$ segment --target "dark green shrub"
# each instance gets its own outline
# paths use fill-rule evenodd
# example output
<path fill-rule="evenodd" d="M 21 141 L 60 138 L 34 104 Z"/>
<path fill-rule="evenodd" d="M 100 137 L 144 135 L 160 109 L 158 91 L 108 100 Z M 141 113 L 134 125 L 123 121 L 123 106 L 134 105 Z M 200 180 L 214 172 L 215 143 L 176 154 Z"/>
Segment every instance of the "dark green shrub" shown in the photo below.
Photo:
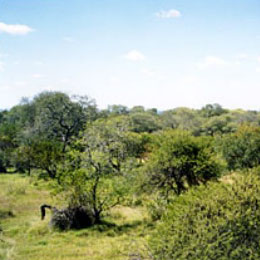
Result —
<path fill-rule="evenodd" d="M 62 230 L 75 229 L 79 229 L 88 227 L 93 225 L 95 221 L 93 212 L 89 209 L 86 207 L 76 207 L 72 208 L 66 208 L 62 210 L 60 210 L 54 209 L 50 224 L 53 227 Z"/>
<path fill-rule="evenodd" d="M 201 186 L 191 190 L 183 195 L 179 196 L 170 206 L 162 221 L 158 226 L 155 233 L 150 238 L 149 243 L 155 259 L 169 260 L 204 259 L 220 259 L 224 260 L 251 259 L 260 259 L 260 177 L 256 174 L 250 173 L 246 175 L 239 175 L 227 181 L 232 184 L 218 183 L 211 183 L 207 187 Z"/>
<path fill-rule="evenodd" d="M 234 133 L 226 135 L 222 138 L 221 145 L 222 153 L 228 164 L 228 169 L 234 169 L 251 168 L 256 166 L 260 164 L 260 127 L 256 127 L 247 125 L 243 125 Z"/>
<path fill-rule="evenodd" d="M 168 197 L 169 193 L 172 192 L 178 195 L 189 187 L 200 184 L 219 177 L 221 172 L 221 166 L 211 144 L 211 139 L 203 137 L 194 137 L 189 132 L 183 131 L 172 130 L 159 133 L 155 138 L 155 143 L 144 170 L 146 173 L 147 178 L 145 181 L 150 187 L 159 189 Z"/>

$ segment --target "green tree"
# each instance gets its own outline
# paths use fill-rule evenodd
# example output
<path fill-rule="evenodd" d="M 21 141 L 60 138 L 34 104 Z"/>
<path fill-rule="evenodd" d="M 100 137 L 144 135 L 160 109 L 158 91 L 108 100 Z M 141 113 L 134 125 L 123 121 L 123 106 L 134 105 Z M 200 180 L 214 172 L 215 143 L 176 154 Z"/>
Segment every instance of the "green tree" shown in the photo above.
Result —
<path fill-rule="evenodd" d="M 108 110 L 109 113 L 113 115 L 125 115 L 129 113 L 129 109 L 125 106 L 121 105 L 109 105 L 107 110 Z"/>
<path fill-rule="evenodd" d="M 95 103 L 87 97 L 73 97 L 71 98 L 67 95 L 61 92 L 43 92 L 36 97 L 33 101 L 36 108 L 36 122 L 35 126 L 39 133 L 47 138 L 51 139 L 55 139 L 63 144 L 63 152 L 65 152 L 66 148 L 70 143 L 71 139 L 78 136 L 79 132 L 83 130 L 87 121 L 95 120 L 97 112 Z"/>
<path fill-rule="evenodd" d="M 128 192 L 129 183 L 127 180 L 132 168 L 138 166 L 138 161 L 135 156 L 139 153 L 140 149 L 138 148 L 140 144 L 135 138 L 137 134 L 129 133 L 124 121 L 120 121 L 120 117 L 107 120 L 98 120 L 88 126 L 84 133 L 84 138 L 75 145 L 75 149 L 70 152 L 67 156 L 67 160 L 59 178 L 62 190 L 68 193 L 69 204 L 76 205 L 82 205 L 90 207 L 94 213 L 96 223 L 100 222 L 103 212 L 119 203 L 124 198 L 124 194 Z"/>
<path fill-rule="evenodd" d="M 236 132 L 224 136 L 220 141 L 220 145 L 223 156 L 227 162 L 229 169 L 251 168 L 256 166 L 260 164 L 260 128 L 248 125 L 242 125 Z"/>
<path fill-rule="evenodd" d="M 6 172 L 7 168 L 11 166 L 11 161 L 12 153 L 17 146 L 17 139 L 16 141 L 17 131 L 18 131 L 16 125 L 6 121 L 1 124 L 0 125 L 0 163 L 1 167 L 0 172 Z"/>
<path fill-rule="evenodd" d="M 145 108 L 142 106 L 135 106 L 130 109 L 130 113 L 140 113 L 145 112 Z"/>
<path fill-rule="evenodd" d="M 47 140 L 41 140 L 37 139 L 32 142 L 31 147 L 26 146 L 24 147 L 21 146 L 20 149 L 21 149 L 20 154 L 25 157 L 22 161 L 27 163 L 28 167 L 32 167 L 37 168 L 44 170 L 48 173 L 49 177 L 53 178 L 57 177 L 57 170 L 59 165 L 63 160 L 63 147 L 61 143 L 55 141 Z"/>
<path fill-rule="evenodd" d="M 172 117 L 171 121 L 176 125 L 178 129 L 185 130 L 189 131 L 196 135 L 200 134 L 199 133 L 199 127 L 201 126 L 202 120 L 202 119 L 197 111 L 193 109 L 191 109 L 184 107 L 180 107 L 173 110 L 172 111 L 174 116 Z"/>
<path fill-rule="evenodd" d="M 213 136 L 217 134 L 223 134 L 230 133 L 236 130 L 236 126 L 237 127 L 232 120 L 231 116 L 227 113 L 226 113 L 219 116 L 212 116 L 205 121 L 204 122 L 200 127 L 200 134 L 203 135 L 208 135 Z"/>
<path fill-rule="evenodd" d="M 131 112 L 129 116 L 129 119 L 131 123 L 131 130 L 134 132 L 139 133 L 148 132 L 146 133 L 151 133 L 155 131 L 160 130 L 162 127 L 160 123 L 160 120 L 157 114 L 153 113 L 150 111 L 146 112 L 134 112 L 136 113 Z"/>
<path fill-rule="evenodd" d="M 198 185 L 201 183 L 205 183 L 212 179 L 216 179 L 220 174 L 220 165 L 218 161 L 208 138 L 198 137 L 192 136 L 189 132 L 177 130 L 169 130 L 171 131 L 166 131 L 159 134 L 155 137 L 155 143 L 147 163 L 145 167 L 145 171 L 147 175 L 149 186 L 157 188 L 163 192 L 167 198 L 170 192 L 173 192 L 178 195 L 190 186 Z"/>
<path fill-rule="evenodd" d="M 219 116 L 223 114 L 228 112 L 227 110 L 222 108 L 220 104 L 214 103 L 216 104 L 208 104 L 202 108 L 200 112 L 201 112 L 201 113 L 204 117 L 209 118 L 215 116 Z"/>
<path fill-rule="evenodd" d="M 160 116 L 162 123 L 163 127 L 166 128 L 176 129 L 178 127 L 179 123 L 177 118 L 176 118 L 174 110 L 167 110 L 163 112 Z"/>

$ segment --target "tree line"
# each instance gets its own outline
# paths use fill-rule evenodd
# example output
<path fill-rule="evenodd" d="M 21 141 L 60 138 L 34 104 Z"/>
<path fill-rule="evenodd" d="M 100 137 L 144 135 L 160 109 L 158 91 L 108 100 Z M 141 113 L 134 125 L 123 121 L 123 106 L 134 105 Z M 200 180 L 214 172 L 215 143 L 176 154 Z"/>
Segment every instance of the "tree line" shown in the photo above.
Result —
<path fill-rule="evenodd" d="M 0 172 L 14 172 L 39 175 L 45 178 L 53 179 L 57 185 L 57 191 L 65 194 L 68 207 L 83 206 L 90 208 L 94 215 L 96 223 L 100 222 L 104 213 L 113 206 L 124 203 L 139 203 L 133 200 L 133 194 L 140 192 L 154 195 L 149 206 L 155 220 L 160 218 L 165 206 L 169 204 L 174 196 L 179 195 L 186 191 L 191 187 L 206 183 L 210 180 L 216 180 L 222 175 L 224 171 L 254 167 L 260 164 L 260 113 L 256 111 L 234 110 L 223 109 L 219 104 L 209 104 L 199 109 L 191 109 L 182 107 L 160 112 L 156 108 L 146 109 L 141 106 L 136 106 L 131 109 L 122 105 L 112 105 L 102 110 L 98 108 L 94 100 L 86 96 L 70 96 L 61 92 L 42 92 L 31 100 L 25 98 L 17 105 L 8 110 L 1 110 L 0 115 Z"/>

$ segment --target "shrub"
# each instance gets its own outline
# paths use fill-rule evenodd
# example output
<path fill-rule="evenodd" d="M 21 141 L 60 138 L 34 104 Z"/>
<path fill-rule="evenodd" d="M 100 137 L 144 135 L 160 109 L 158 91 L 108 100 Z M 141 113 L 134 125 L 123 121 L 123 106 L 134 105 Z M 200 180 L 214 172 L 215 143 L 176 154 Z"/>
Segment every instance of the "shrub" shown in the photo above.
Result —
<path fill-rule="evenodd" d="M 173 192 L 178 195 L 190 186 L 198 185 L 201 183 L 206 183 L 208 180 L 215 179 L 220 176 L 221 168 L 212 147 L 210 138 L 192 136 L 189 132 L 183 131 L 171 131 L 173 130 L 160 133 L 160 134 L 155 137 L 155 144 L 145 168 L 146 175 L 148 180 L 144 180 L 153 188 L 157 188 L 163 192 L 168 197 L 169 192 Z"/>
<path fill-rule="evenodd" d="M 228 164 L 228 169 L 234 169 L 251 168 L 256 166 L 260 164 L 260 127 L 249 126 L 247 125 L 243 125 L 234 133 L 224 136 L 221 143 L 221 147 L 223 156 L 226 160 Z"/>
<path fill-rule="evenodd" d="M 172 260 L 176 259 L 180 260 L 214 259 L 230 260 L 245 259 L 260 259 L 260 179 L 259 175 L 251 173 L 243 176 L 240 175 L 231 181 L 232 184 L 214 183 L 209 184 L 208 187 L 202 186 L 191 190 L 183 195 L 179 196 L 170 206 L 161 223 L 157 228 L 155 233 L 149 238 L 149 243 L 155 259 Z"/>
<path fill-rule="evenodd" d="M 50 224 L 52 227 L 57 228 L 61 230 L 76 229 L 85 228 L 93 225 L 95 220 L 94 215 L 92 211 L 86 207 L 76 207 L 72 208 L 66 208 L 62 210 L 56 210 L 58 209 L 53 210 L 53 213 Z"/>

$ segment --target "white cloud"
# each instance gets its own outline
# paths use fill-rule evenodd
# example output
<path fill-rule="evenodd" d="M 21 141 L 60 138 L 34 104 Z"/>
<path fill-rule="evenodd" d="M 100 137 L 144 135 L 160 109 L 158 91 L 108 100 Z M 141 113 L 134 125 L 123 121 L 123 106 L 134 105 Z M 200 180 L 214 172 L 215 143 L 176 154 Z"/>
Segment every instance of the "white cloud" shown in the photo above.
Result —
<path fill-rule="evenodd" d="M 255 71 L 260 73 L 260 67 L 257 67 L 256 69 L 257 70 Z"/>
<path fill-rule="evenodd" d="M 0 22 L 0 33 L 5 33 L 13 35 L 25 35 L 33 31 L 33 29 L 26 25 L 16 24 L 7 24 Z"/>
<path fill-rule="evenodd" d="M 258 62 L 260 62 L 260 55 L 257 59 Z"/>
<path fill-rule="evenodd" d="M 205 57 L 203 61 L 197 64 L 198 68 L 201 69 L 206 69 L 210 67 L 222 67 L 228 64 L 229 63 L 221 58 L 214 56 L 208 56 L 206 57 Z"/>
<path fill-rule="evenodd" d="M 145 60 L 145 56 L 140 52 L 136 50 L 131 50 L 133 51 L 130 51 L 126 54 L 124 56 L 125 59 L 132 61 L 143 61 Z"/>
<path fill-rule="evenodd" d="M 181 17 L 181 15 L 180 11 L 173 9 L 169 10 L 165 10 L 167 11 L 163 10 L 161 11 L 156 13 L 156 16 L 159 18 L 165 19 L 172 18 L 176 18 Z"/>

